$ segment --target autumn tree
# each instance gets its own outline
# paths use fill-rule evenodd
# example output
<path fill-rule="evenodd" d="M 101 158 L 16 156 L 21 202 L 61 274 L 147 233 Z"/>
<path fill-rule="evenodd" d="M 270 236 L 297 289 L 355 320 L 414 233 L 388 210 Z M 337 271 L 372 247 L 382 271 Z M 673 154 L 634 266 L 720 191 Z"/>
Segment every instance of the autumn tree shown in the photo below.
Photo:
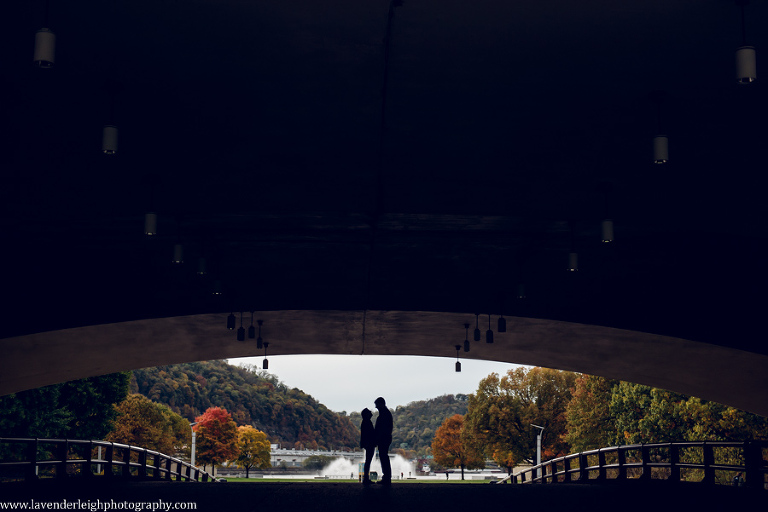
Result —
<path fill-rule="evenodd" d="M 545 429 L 542 447 L 542 457 L 550 458 L 566 454 L 570 448 L 564 438 L 566 431 L 566 407 L 571 397 L 571 389 L 576 379 L 576 373 L 540 368 L 519 368 L 509 371 L 501 379 L 495 372 L 481 381 L 476 392 L 469 397 L 468 411 L 465 417 L 465 430 L 484 451 L 498 463 L 511 471 L 513 466 L 524 461 L 532 462 L 536 448 L 536 430 L 530 424 L 542 425 Z"/>
<path fill-rule="evenodd" d="M 270 451 L 271 447 L 266 434 L 256 429 L 250 425 L 245 425 L 237 427 L 237 444 L 238 454 L 235 461 L 238 466 L 246 469 L 246 478 L 249 478 L 249 472 L 251 468 L 266 469 L 271 467 Z"/>
<path fill-rule="evenodd" d="M 198 423 L 194 428 L 197 434 L 197 460 L 206 465 L 210 463 L 214 468 L 216 464 L 235 459 L 238 455 L 238 435 L 237 426 L 231 416 L 225 409 L 218 407 L 213 407 L 208 409 L 194 420 Z"/>
<path fill-rule="evenodd" d="M 445 420 L 435 433 L 432 444 L 432 450 L 435 461 L 442 466 L 449 467 L 461 467 L 461 479 L 464 480 L 464 469 L 482 469 L 484 465 L 484 459 L 481 453 L 477 451 L 473 443 L 467 442 L 467 438 L 462 433 L 464 422 L 464 416 L 457 414 Z"/>
<path fill-rule="evenodd" d="M 566 408 L 567 431 L 565 439 L 570 445 L 573 451 L 584 451 L 612 445 L 615 441 L 615 433 L 614 422 L 610 412 L 610 405 L 613 387 L 619 382 L 600 377 L 588 375 L 580 375 L 576 379 L 572 393 L 572 397 Z"/>
<path fill-rule="evenodd" d="M 190 445 L 191 437 L 190 425 L 188 421 L 170 410 L 167 406 L 156 403 L 139 394 L 131 394 L 117 406 L 118 416 L 113 431 L 108 434 L 105 440 L 138 446 L 167 454 L 173 455 L 183 450 Z"/>

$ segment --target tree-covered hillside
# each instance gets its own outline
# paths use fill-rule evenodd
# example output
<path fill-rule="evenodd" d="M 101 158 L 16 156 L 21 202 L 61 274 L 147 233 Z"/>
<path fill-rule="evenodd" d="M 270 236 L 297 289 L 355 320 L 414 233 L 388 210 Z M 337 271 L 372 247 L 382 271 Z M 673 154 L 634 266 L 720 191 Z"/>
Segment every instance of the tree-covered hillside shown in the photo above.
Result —
<path fill-rule="evenodd" d="M 238 425 L 251 425 L 267 434 L 271 442 L 281 444 L 285 447 L 302 447 L 316 449 L 330 449 L 355 448 L 359 443 L 358 425 L 352 423 L 349 418 L 331 411 L 312 397 L 297 389 L 289 389 L 274 376 L 259 370 L 231 365 L 223 361 L 209 361 L 134 370 L 131 384 L 131 391 L 145 396 L 154 401 L 168 405 L 172 410 L 191 421 L 210 407 L 221 407 L 227 410 Z"/>
<path fill-rule="evenodd" d="M 445 395 L 427 400 L 412 402 L 405 406 L 399 406 L 392 410 L 394 422 L 393 439 L 391 450 L 402 449 L 415 455 L 422 457 L 431 453 L 431 445 L 435 432 L 444 420 L 456 414 L 464 415 L 467 411 L 467 395 L 459 394 L 457 395 Z M 355 425 L 359 426 L 361 420 L 359 411 L 349 415 Z"/>

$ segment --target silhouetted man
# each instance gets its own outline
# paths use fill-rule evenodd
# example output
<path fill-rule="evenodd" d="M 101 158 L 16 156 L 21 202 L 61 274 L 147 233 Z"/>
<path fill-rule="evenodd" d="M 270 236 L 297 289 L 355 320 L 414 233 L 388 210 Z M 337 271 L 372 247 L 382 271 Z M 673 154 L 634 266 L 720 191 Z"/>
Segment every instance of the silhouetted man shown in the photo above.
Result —
<path fill-rule="evenodd" d="M 377 446 L 382 469 L 382 478 L 379 483 L 387 485 L 391 484 L 391 465 L 388 454 L 388 450 L 392 440 L 393 424 L 393 418 L 391 413 L 386 406 L 384 398 L 380 397 L 375 400 L 375 405 L 379 412 L 374 429 L 375 431 Z"/>

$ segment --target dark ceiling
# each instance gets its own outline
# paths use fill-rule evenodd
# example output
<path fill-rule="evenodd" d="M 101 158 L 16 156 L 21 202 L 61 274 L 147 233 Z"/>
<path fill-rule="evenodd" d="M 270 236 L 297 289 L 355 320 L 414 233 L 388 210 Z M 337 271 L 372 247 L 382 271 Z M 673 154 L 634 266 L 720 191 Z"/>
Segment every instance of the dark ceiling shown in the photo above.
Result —
<path fill-rule="evenodd" d="M 54 67 L 38 70 L 32 63 L 34 34 L 44 23 L 44 1 L 8 0 L 0 9 L 0 145 L 4 311 L 0 337 L 92 324 L 230 310 L 333 309 L 500 313 L 620 327 L 768 353 L 762 330 L 766 304 L 766 96 L 762 81 L 737 85 L 733 53 L 742 44 L 741 9 L 730 0 L 475 0 L 405 0 L 394 9 L 388 34 L 389 0 L 212 0 L 50 1 L 49 25 L 58 38 Z M 747 40 L 762 55 L 768 11 L 766 2 L 754 0 L 745 8 Z M 119 151 L 110 157 L 101 153 L 101 127 L 111 122 L 119 127 Z M 670 163 L 652 164 L 651 139 L 661 131 L 670 137 Z M 150 239 L 143 235 L 144 214 L 157 211 L 159 235 Z M 614 220 L 615 242 L 601 243 L 601 220 Z M 171 264 L 174 243 L 184 244 L 184 265 Z M 566 271 L 570 250 L 579 252 L 579 272 Z M 198 257 L 206 257 L 206 275 L 196 275 Z M 225 295 L 212 295 L 215 280 L 221 281 Z M 516 298 L 520 282 L 525 283 L 526 299 Z"/>

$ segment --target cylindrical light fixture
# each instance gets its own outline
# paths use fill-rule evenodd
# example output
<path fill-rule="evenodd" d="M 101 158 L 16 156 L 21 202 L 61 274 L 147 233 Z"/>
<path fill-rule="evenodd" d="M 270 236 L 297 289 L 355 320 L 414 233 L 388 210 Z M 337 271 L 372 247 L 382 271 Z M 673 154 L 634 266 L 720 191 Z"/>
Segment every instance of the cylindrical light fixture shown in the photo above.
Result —
<path fill-rule="evenodd" d="M 267 370 L 269 366 L 268 367 L 267 352 L 267 348 L 269 344 L 268 342 L 264 342 L 263 344 L 265 357 L 263 361 L 263 369 L 266 370 Z"/>
<path fill-rule="evenodd" d="M 608 243 L 613 242 L 614 239 L 613 220 L 609 219 L 602 220 L 602 243 Z"/>
<path fill-rule="evenodd" d="M 227 329 L 232 330 L 236 329 L 235 328 L 236 322 L 236 318 L 233 312 L 227 317 Z"/>
<path fill-rule="evenodd" d="M 476 327 L 473 334 L 474 341 L 480 341 L 481 337 L 481 332 L 479 328 L 479 314 L 476 313 Z"/>
<path fill-rule="evenodd" d="M 667 163 L 669 159 L 668 142 L 668 137 L 665 135 L 656 135 L 653 140 L 653 160 L 655 164 L 663 164 Z"/>
<path fill-rule="evenodd" d="M 742 46 L 738 48 L 735 55 L 736 65 L 736 79 L 738 84 L 750 84 L 756 80 L 756 55 L 754 47 L 747 45 L 745 8 L 750 0 L 736 0 L 736 4 L 740 6 L 741 12 Z"/>
<path fill-rule="evenodd" d="M 569 253 L 568 264 L 568 271 L 574 272 L 579 270 L 578 263 L 578 253 L 576 252 L 571 252 Z"/>
<path fill-rule="evenodd" d="M 756 54 L 754 46 L 742 46 L 736 50 L 736 79 L 739 84 L 748 84 L 754 82 L 756 79 Z"/>
<path fill-rule="evenodd" d="M 519 283 L 517 287 L 517 298 L 521 300 L 526 298 L 525 286 L 524 283 Z"/>
<path fill-rule="evenodd" d="M 40 28 L 35 35 L 35 43 L 33 57 L 34 64 L 43 69 L 51 68 L 54 64 L 55 58 L 55 51 L 56 35 L 48 28 Z"/>
<path fill-rule="evenodd" d="M 255 312 L 251 311 L 251 324 L 248 330 L 248 338 L 251 339 L 255 339 L 256 337 L 256 330 L 254 324 L 253 317 L 254 313 Z"/>
<path fill-rule="evenodd" d="M 223 294 L 223 289 L 221 280 L 217 279 L 215 281 L 214 279 L 212 294 L 216 296 L 219 296 Z"/>
<path fill-rule="evenodd" d="M 493 343 L 493 332 L 491 329 L 491 316 L 489 313 L 488 318 L 488 329 L 486 332 L 486 343 Z"/>
<path fill-rule="evenodd" d="M 202 256 L 198 258 L 198 263 L 197 274 L 202 276 L 207 274 L 207 263 L 206 258 Z"/>
<path fill-rule="evenodd" d="M 455 366 L 455 372 L 461 372 L 461 364 L 459 360 L 459 351 L 461 350 L 461 346 L 460 345 L 456 345 L 455 347 L 457 352 L 457 360 Z"/>
<path fill-rule="evenodd" d="M 245 330 L 242 323 L 243 319 L 243 313 L 241 310 L 240 321 L 240 326 L 237 331 L 237 340 L 240 341 L 244 341 L 245 339 Z"/>
<path fill-rule="evenodd" d="M 464 352 L 469 352 L 470 350 L 470 343 L 468 337 L 468 331 L 470 324 L 466 323 L 464 324 L 466 332 L 465 337 L 463 348 L 464 348 Z"/>
<path fill-rule="evenodd" d="M 501 333 L 507 332 L 506 331 L 506 321 L 501 314 L 498 320 L 497 331 Z"/>
<path fill-rule="evenodd" d="M 113 125 L 106 125 L 103 127 L 102 148 L 102 152 L 108 155 L 112 155 L 116 153 L 118 148 L 118 128 Z"/>
<path fill-rule="evenodd" d="M 183 245 L 179 243 L 178 243 L 174 245 L 174 249 L 172 262 L 175 264 L 181 264 L 184 262 L 183 257 Z"/>
<path fill-rule="evenodd" d="M 155 236 L 157 233 L 157 214 L 153 212 L 145 213 L 145 222 L 144 231 L 145 235 L 150 236 Z"/>

